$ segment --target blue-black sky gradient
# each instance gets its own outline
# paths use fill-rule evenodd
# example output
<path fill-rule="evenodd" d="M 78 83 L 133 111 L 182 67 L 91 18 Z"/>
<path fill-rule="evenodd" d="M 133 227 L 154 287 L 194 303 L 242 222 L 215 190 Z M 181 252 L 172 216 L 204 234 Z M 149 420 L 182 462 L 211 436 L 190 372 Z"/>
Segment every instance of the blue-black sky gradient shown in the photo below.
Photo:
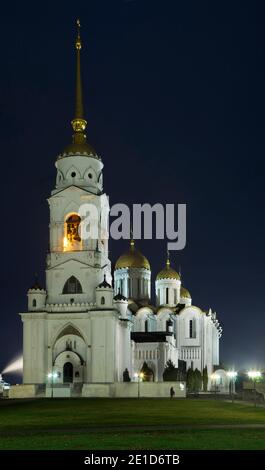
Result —
<path fill-rule="evenodd" d="M 181 265 L 184 285 L 190 290 L 195 305 L 216 310 L 224 330 L 220 345 L 221 360 L 229 366 L 244 367 L 264 366 L 265 354 L 264 242 L 265 238 L 264 193 L 264 132 L 265 126 L 264 3 L 260 1 L 207 2 L 201 1 L 98 0 L 73 2 L 8 2 L 1 4 L 0 31 L 1 41 L 0 113 L 2 213 L 2 283 L 0 345 L 0 371 L 22 350 L 22 324 L 17 313 L 26 310 L 27 300 L 26 293 L 37 271 L 43 284 L 48 238 L 49 211 L 46 200 L 54 186 L 56 174 L 54 164 L 57 154 L 72 140 L 70 123 L 74 110 L 75 72 L 75 19 L 80 16 L 82 27 L 82 68 L 88 139 L 102 157 L 104 164 L 104 184 L 111 203 L 186 203 L 188 220 L 187 243 L 185 250 L 172 256 L 172 262 L 177 269 Z M 165 261 L 165 241 L 141 241 L 138 246 L 150 260 L 153 280 Z M 113 263 L 127 246 L 126 242 L 110 242 L 110 255 Z"/>

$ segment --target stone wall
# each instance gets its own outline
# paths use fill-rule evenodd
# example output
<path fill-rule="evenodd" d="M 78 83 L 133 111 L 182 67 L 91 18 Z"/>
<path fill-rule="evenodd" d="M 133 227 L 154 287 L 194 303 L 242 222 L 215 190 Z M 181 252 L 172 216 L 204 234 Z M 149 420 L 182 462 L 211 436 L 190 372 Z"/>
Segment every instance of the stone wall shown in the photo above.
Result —
<path fill-rule="evenodd" d="M 159 397 L 170 397 L 170 388 L 173 387 L 175 392 L 175 397 L 186 397 L 186 391 L 185 382 L 145 382 L 139 383 L 139 389 L 138 387 L 138 383 L 132 382 L 126 382 L 122 383 L 102 384 L 83 384 L 82 397 L 101 397 L 124 398 L 138 398 L 138 389 L 140 397 L 148 397 L 152 398 Z"/>
<path fill-rule="evenodd" d="M 21 385 L 15 385 L 10 387 L 9 394 L 9 398 L 13 399 L 28 398 L 37 398 L 39 389 L 38 385 L 34 384 L 23 384 Z"/>
<path fill-rule="evenodd" d="M 84 384 L 82 390 L 82 397 L 87 398 L 99 397 L 104 398 L 138 398 L 138 392 L 140 397 L 159 398 L 159 397 L 170 398 L 170 387 L 174 388 L 176 398 L 186 397 L 186 384 L 183 382 L 140 382 L 138 387 L 138 383 L 134 382 L 118 382 L 116 383 L 100 383 L 96 384 L 90 383 Z M 9 393 L 9 398 L 15 399 L 26 398 L 32 398 L 51 397 L 51 387 L 47 385 L 45 394 L 44 388 L 37 384 L 29 384 L 25 385 L 21 385 L 11 386 Z M 72 393 L 72 386 L 58 386 L 53 388 L 53 397 L 71 397 Z"/>

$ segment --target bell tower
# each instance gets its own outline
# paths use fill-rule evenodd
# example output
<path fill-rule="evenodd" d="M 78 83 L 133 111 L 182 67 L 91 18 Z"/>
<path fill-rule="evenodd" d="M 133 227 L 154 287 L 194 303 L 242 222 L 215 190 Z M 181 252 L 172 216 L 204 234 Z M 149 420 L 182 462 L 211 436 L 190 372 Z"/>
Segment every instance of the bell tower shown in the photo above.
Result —
<path fill-rule="evenodd" d="M 87 123 L 84 112 L 81 73 L 81 56 L 82 44 L 80 32 L 80 21 L 77 20 L 77 35 L 75 43 L 76 57 L 76 94 L 75 113 L 71 123 L 73 132 L 71 144 L 65 147 L 58 157 L 55 164 L 57 171 L 56 185 L 48 201 L 50 209 L 50 241 L 49 252 L 47 256 L 46 282 L 47 290 L 47 304 L 51 305 L 74 304 L 90 304 L 95 302 L 95 289 L 102 280 L 105 273 L 107 282 L 111 283 L 111 268 L 108 256 L 108 223 L 109 206 L 108 199 L 103 190 L 103 163 L 96 151 L 88 144 L 86 134 Z M 86 216 L 88 233 L 97 235 L 82 236 Z"/>

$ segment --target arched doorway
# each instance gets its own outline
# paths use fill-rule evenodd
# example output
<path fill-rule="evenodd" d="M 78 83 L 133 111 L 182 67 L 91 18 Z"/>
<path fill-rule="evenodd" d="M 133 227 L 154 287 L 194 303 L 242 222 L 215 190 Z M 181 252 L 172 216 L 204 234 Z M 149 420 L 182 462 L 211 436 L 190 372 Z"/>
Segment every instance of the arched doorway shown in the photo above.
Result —
<path fill-rule="evenodd" d="M 73 367 L 72 363 L 68 362 L 67 361 L 64 365 L 63 370 L 63 382 L 66 383 L 73 383 Z"/>

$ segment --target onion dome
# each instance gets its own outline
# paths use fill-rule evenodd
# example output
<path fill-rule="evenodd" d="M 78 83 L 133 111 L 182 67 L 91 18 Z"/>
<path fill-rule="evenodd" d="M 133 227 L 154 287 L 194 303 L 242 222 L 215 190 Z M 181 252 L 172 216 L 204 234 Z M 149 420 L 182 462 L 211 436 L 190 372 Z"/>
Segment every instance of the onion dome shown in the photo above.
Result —
<path fill-rule="evenodd" d="M 169 279 L 171 279 L 180 280 L 180 276 L 170 265 L 169 252 L 167 255 L 167 259 L 165 268 L 160 271 L 157 275 L 156 280 Z"/>
<path fill-rule="evenodd" d="M 127 251 L 119 257 L 115 265 L 115 269 L 128 268 L 143 268 L 149 270 L 150 270 L 150 266 L 149 262 L 145 256 L 138 250 L 135 247 L 134 240 L 130 240 L 130 247 L 128 251 Z"/>
<path fill-rule="evenodd" d="M 122 301 L 120 300 L 124 301 L 127 301 L 127 298 L 121 294 L 120 287 L 118 290 L 118 294 L 114 296 L 114 300 L 117 301 Z"/>
<path fill-rule="evenodd" d="M 187 289 L 182 286 L 181 285 L 180 293 L 180 297 L 183 298 L 191 299 L 191 297 L 190 293 Z"/>
<path fill-rule="evenodd" d="M 91 145 L 86 142 L 82 143 L 81 143 L 74 142 L 63 149 L 62 156 L 63 154 L 72 155 L 78 155 L 91 156 L 97 158 L 98 158 L 98 156 L 96 152 Z"/>
<path fill-rule="evenodd" d="M 101 282 L 98 286 L 98 288 L 110 288 L 111 290 L 112 286 L 106 281 L 106 274 L 104 274 L 104 278 L 103 282 Z"/>

